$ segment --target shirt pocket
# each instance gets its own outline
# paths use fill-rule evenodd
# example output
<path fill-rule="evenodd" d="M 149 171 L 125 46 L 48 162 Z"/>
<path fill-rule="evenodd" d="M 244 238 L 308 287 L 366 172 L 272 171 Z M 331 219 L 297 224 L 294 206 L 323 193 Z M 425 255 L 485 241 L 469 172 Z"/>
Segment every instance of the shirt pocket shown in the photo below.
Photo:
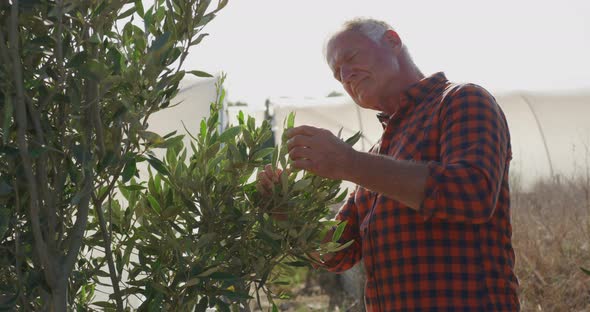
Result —
<path fill-rule="evenodd" d="M 404 126 L 394 138 L 388 153 L 391 156 L 396 159 L 405 160 L 422 160 L 422 151 L 424 144 L 423 144 L 425 132 L 424 129 L 428 125 L 419 120 Z"/>

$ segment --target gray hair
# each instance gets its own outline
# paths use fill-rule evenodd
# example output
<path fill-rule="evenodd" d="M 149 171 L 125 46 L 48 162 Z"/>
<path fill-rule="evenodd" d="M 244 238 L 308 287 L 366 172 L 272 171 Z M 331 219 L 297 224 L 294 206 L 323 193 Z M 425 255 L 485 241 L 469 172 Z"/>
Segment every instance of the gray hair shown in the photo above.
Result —
<path fill-rule="evenodd" d="M 388 23 L 379 20 L 368 18 L 355 18 L 344 23 L 340 32 L 351 31 L 356 31 L 362 33 L 375 42 L 379 43 L 384 33 L 389 30 L 394 30 Z"/>
<path fill-rule="evenodd" d="M 334 33 L 330 35 L 324 43 L 323 50 L 324 58 L 327 54 L 327 46 L 329 42 L 333 39 L 339 34 L 349 31 L 353 31 L 358 32 L 366 36 L 378 44 L 380 44 L 380 41 L 384 33 L 389 30 L 394 30 L 391 26 L 385 22 L 379 20 L 368 18 L 354 18 L 343 23 L 340 29 Z"/>

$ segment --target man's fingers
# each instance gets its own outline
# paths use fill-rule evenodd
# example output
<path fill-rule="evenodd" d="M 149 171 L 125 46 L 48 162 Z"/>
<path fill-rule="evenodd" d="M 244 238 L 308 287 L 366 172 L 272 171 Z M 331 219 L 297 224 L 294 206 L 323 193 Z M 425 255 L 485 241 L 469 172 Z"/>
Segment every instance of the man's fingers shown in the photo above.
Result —
<path fill-rule="evenodd" d="M 277 168 L 273 168 L 269 163 L 257 175 L 257 181 L 258 181 L 256 186 L 258 191 L 265 193 L 263 194 L 268 194 L 272 192 L 274 185 L 280 182 L 280 176 L 283 172 L 282 170 Z"/>
<path fill-rule="evenodd" d="M 278 181 L 278 177 L 279 177 L 282 171 L 281 169 L 273 169 L 273 167 L 269 164 L 267 165 L 266 165 L 264 169 L 261 173 L 271 182 L 274 181 Z"/>
<path fill-rule="evenodd" d="M 271 190 L 273 185 L 273 183 L 269 176 L 267 175 L 265 171 L 261 171 L 263 172 L 259 172 L 257 176 L 258 183 L 257 184 L 257 188 L 259 188 L 259 190 L 263 189 L 266 191 Z"/>
<path fill-rule="evenodd" d="M 256 186 L 257 191 L 266 195 L 270 193 L 268 189 L 261 183 L 257 183 Z"/>
<path fill-rule="evenodd" d="M 297 159 L 292 162 L 292 166 L 295 168 L 309 171 L 314 172 L 314 166 L 312 161 L 308 159 Z"/>
<path fill-rule="evenodd" d="M 285 133 L 287 137 L 289 139 L 297 135 L 312 136 L 316 134 L 320 131 L 322 130 L 322 129 L 311 126 L 303 125 L 304 126 L 299 126 L 294 128 L 288 129 Z"/>
<path fill-rule="evenodd" d="M 287 143 L 288 150 L 290 151 L 294 148 L 298 146 L 311 147 L 313 147 L 314 143 L 314 141 L 313 137 L 309 136 L 301 135 L 296 135 L 289 139 Z"/>
<path fill-rule="evenodd" d="M 293 160 L 303 159 L 307 159 L 311 158 L 312 154 L 313 154 L 312 149 L 308 148 L 301 147 L 297 146 L 299 147 L 294 147 L 289 153 L 289 157 Z"/>

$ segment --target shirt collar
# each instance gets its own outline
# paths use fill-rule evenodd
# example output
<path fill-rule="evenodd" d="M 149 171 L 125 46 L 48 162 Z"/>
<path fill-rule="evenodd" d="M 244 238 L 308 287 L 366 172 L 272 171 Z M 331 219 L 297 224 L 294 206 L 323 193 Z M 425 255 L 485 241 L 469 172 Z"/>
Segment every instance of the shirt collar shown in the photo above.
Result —
<path fill-rule="evenodd" d="M 433 89 L 448 81 L 444 73 L 442 72 L 438 72 L 417 82 L 404 91 L 401 96 L 400 102 L 400 106 L 394 115 L 402 113 L 407 110 L 410 106 L 419 104 L 425 100 L 427 96 L 431 93 Z M 391 116 L 383 112 L 377 114 L 377 117 L 384 126 L 386 125 Z"/>

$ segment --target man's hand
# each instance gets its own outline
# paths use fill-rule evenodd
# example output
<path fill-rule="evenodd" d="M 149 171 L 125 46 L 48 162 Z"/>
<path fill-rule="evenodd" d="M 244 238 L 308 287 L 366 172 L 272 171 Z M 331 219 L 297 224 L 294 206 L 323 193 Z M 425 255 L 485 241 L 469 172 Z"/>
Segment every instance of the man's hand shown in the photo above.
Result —
<path fill-rule="evenodd" d="M 257 176 L 257 183 L 256 187 L 258 191 L 267 196 L 271 195 L 274 185 L 279 183 L 282 170 L 277 168 L 278 169 L 273 169 L 271 165 L 269 164 L 265 166 L 264 170 L 259 172 Z"/>
<path fill-rule="evenodd" d="M 275 184 L 278 184 L 280 180 L 280 177 L 283 172 L 281 169 L 274 169 L 270 164 L 265 166 L 264 170 L 259 172 L 257 176 L 257 182 L 256 187 L 259 192 L 265 196 L 270 197 Z M 278 210 L 270 213 L 272 218 L 278 221 L 283 221 L 287 220 L 287 214 Z"/>
<path fill-rule="evenodd" d="M 353 168 L 356 151 L 350 146 L 327 130 L 310 126 L 301 126 L 287 130 L 286 134 L 288 142 L 289 157 L 293 160 L 292 164 L 294 168 L 307 170 L 317 175 L 328 178 L 349 180 Z"/>

